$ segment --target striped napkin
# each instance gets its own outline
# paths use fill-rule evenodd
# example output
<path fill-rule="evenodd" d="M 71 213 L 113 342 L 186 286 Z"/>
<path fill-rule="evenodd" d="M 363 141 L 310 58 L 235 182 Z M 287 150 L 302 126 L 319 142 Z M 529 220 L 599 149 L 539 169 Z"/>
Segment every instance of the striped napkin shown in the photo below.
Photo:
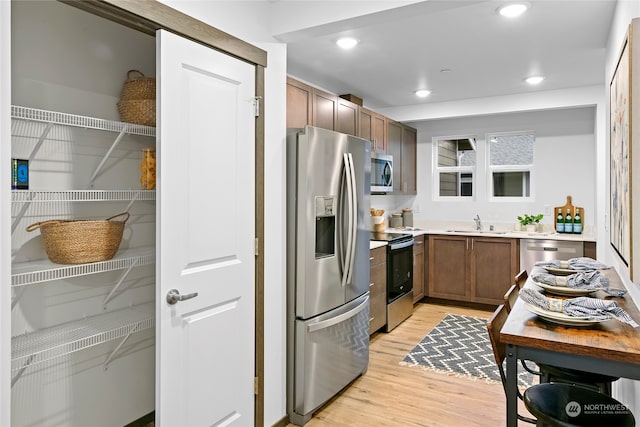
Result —
<path fill-rule="evenodd" d="M 577 258 L 573 258 L 566 261 L 558 260 L 554 260 L 540 261 L 535 263 L 536 266 L 542 267 L 563 268 L 567 269 L 584 270 L 589 270 L 608 269 L 613 268 L 609 265 L 605 264 L 601 262 L 588 257 L 579 257 Z"/>
<path fill-rule="evenodd" d="M 617 302 L 610 300 L 605 300 L 587 297 L 580 297 L 569 299 L 548 298 L 537 290 L 526 288 L 519 291 L 519 296 L 523 301 L 540 308 L 549 311 L 561 312 L 570 316 L 583 317 L 587 317 L 598 320 L 606 320 L 614 318 L 635 328 L 639 326 L 624 309 L 621 308 Z"/>
<path fill-rule="evenodd" d="M 532 279 L 537 282 L 552 286 L 563 287 L 596 291 L 601 290 L 612 296 L 620 297 L 626 294 L 627 290 L 615 288 L 609 288 L 609 279 L 598 271 L 582 271 L 566 276 L 558 276 L 545 272 L 537 271 L 532 274 Z"/>

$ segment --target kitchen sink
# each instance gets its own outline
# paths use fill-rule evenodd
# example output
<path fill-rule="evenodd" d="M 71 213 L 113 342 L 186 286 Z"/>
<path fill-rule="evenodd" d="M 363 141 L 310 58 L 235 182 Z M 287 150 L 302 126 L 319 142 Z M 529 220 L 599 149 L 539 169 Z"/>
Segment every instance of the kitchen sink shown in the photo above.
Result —
<path fill-rule="evenodd" d="M 506 234 L 506 231 L 499 231 L 483 230 L 477 231 L 479 230 L 467 230 L 449 229 L 444 231 L 454 233 L 479 234 Z"/>

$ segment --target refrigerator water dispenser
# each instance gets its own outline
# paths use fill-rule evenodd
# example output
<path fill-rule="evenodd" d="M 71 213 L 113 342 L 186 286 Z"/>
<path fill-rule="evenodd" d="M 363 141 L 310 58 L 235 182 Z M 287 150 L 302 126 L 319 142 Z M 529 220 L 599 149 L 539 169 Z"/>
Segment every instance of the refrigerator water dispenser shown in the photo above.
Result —
<path fill-rule="evenodd" d="M 315 198 L 315 222 L 316 226 L 315 235 L 315 259 L 323 258 L 335 255 L 335 215 L 336 209 L 334 197 L 319 196 Z"/>

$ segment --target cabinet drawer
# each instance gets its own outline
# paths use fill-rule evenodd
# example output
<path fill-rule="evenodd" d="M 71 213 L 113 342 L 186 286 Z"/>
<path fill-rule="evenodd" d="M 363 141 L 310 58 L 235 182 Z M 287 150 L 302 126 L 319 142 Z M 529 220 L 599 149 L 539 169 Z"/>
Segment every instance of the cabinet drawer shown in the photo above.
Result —
<path fill-rule="evenodd" d="M 370 297 L 370 334 L 378 330 L 386 324 L 386 297 L 384 294 L 373 297 Z"/>
<path fill-rule="evenodd" d="M 370 250 L 370 265 L 373 266 L 378 265 L 382 263 L 386 264 L 386 260 L 387 250 L 386 245 L 381 247 Z"/>

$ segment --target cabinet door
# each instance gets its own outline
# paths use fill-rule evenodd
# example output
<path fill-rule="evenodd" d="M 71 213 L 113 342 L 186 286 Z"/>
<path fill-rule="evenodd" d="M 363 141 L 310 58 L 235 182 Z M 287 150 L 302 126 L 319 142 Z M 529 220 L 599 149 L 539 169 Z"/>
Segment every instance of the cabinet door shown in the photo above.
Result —
<path fill-rule="evenodd" d="M 287 78 L 286 121 L 287 128 L 301 128 L 312 123 L 313 118 L 312 113 L 313 91 L 312 87 L 297 81 L 291 78 Z"/>
<path fill-rule="evenodd" d="M 386 130 L 387 128 L 387 153 L 393 156 L 393 192 L 398 193 L 402 192 L 401 184 L 402 180 L 401 172 L 402 168 L 402 126 L 400 123 L 389 120 L 387 120 Z"/>
<path fill-rule="evenodd" d="M 424 236 L 416 236 L 413 251 L 413 274 L 413 300 L 414 304 L 421 300 L 424 296 L 425 279 L 424 275 L 425 269 L 425 260 L 424 256 L 425 252 L 425 243 Z"/>
<path fill-rule="evenodd" d="M 382 247 L 371 250 L 370 262 L 371 264 L 370 277 L 370 334 L 378 330 L 386 324 L 386 247 Z"/>
<path fill-rule="evenodd" d="M 338 97 L 337 100 L 337 110 L 336 131 L 355 136 L 357 136 L 358 132 L 359 116 L 358 105 L 345 99 Z"/>
<path fill-rule="evenodd" d="M 468 238 L 456 236 L 441 236 L 430 236 L 429 241 L 429 297 L 458 300 L 468 300 L 470 296 L 466 263 L 470 243 Z"/>
<path fill-rule="evenodd" d="M 377 151 L 386 152 L 387 148 L 386 120 L 384 116 L 374 113 L 371 119 L 371 137 L 375 141 Z"/>
<path fill-rule="evenodd" d="M 408 194 L 416 194 L 417 192 L 416 178 L 417 140 L 417 131 L 414 129 L 403 125 L 401 156 L 401 169 L 400 173 L 401 177 L 401 192 Z"/>
<path fill-rule="evenodd" d="M 372 150 L 380 152 L 386 152 L 386 144 L 385 117 L 365 108 L 359 108 L 360 115 L 359 122 L 360 137 L 370 140 L 372 144 Z"/>
<path fill-rule="evenodd" d="M 496 304 L 501 304 L 505 293 L 514 281 L 514 277 L 518 272 L 519 258 L 518 243 L 516 239 L 475 237 L 470 239 L 471 243 L 470 259 L 472 300 L 479 303 Z"/>
<path fill-rule="evenodd" d="M 358 136 L 368 140 L 372 142 L 371 146 L 372 150 L 376 150 L 375 143 L 372 138 L 372 117 L 371 112 L 363 108 L 359 108 L 359 132 Z"/>
<path fill-rule="evenodd" d="M 255 94 L 255 66 L 162 30 L 158 32 L 159 133 L 160 161 L 157 197 L 157 239 L 156 310 L 158 314 L 156 346 L 156 419 L 163 426 L 197 426 L 227 424 L 232 418 L 237 425 L 254 425 L 255 317 L 255 259 L 254 246 L 255 200 L 254 167 L 255 147 L 255 118 L 251 107 Z M 166 299 L 171 288 L 192 298 L 172 304 Z M 237 177 L 223 185 L 211 186 L 221 176 Z M 218 155 L 225 160 L 211 167 Z M 227 215 L 230 208 L 235 215 Z"/>
<path fill-rule="evenodd" d="M 314 88 L 313 95 L 313 119 L 312 124 L 317 127 L 332 130 L 336 130 L 336 122 L 338 97 Z"/>

